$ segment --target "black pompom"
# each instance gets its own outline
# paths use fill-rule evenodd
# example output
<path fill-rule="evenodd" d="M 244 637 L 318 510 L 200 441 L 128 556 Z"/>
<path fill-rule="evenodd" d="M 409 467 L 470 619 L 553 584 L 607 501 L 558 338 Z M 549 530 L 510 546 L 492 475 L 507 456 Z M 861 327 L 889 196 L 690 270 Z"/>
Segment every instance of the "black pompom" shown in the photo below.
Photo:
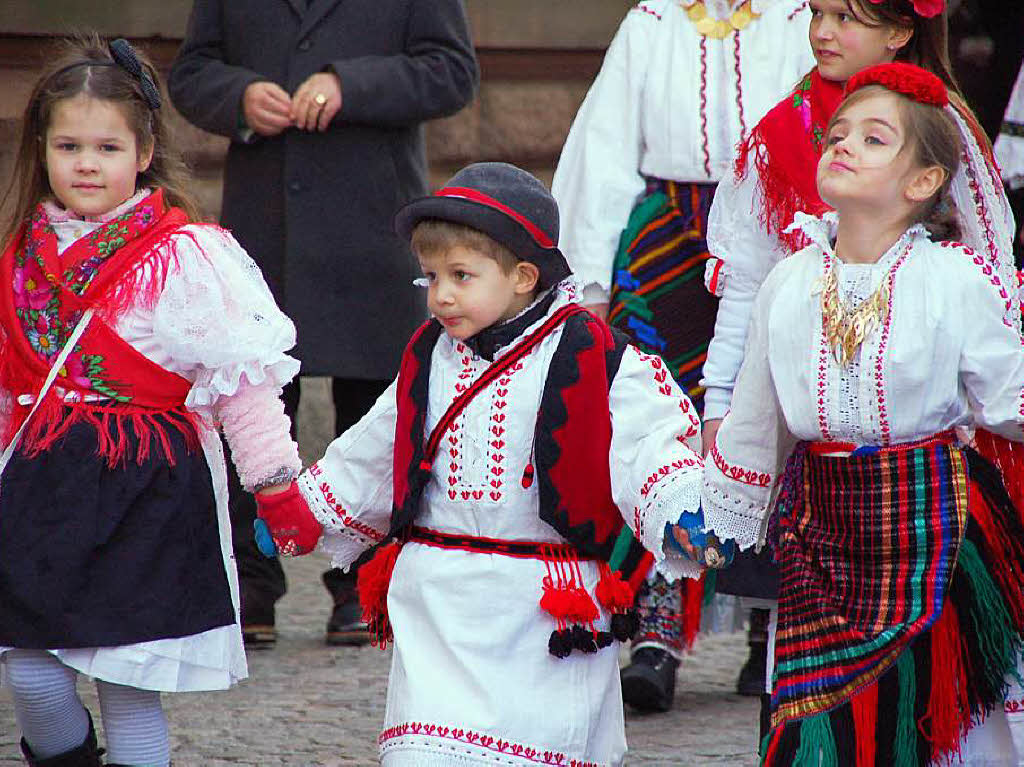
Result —
<path fill-rule="evenodd" d="M 561 630 L 555 630 L 550 634 L 548 649 L 550 654 L 561 659 L 569 656 L 573 650 L 572 633 L 568 628 Z"/>
<path fill-rule="evenodd" d="M 630 639 L 635 635 L 639 628 L 639 618 L 635 609 L 631 609 L 627 612 L 613 614 L 611 620 L 611 632 L 618 641 L 624 642 Z"/>
<path fill-rule="evenodd" d="M 597 651 L 598 647 L 593 632 L 578 624 L 571 626 L 573 647 L 585 653 L 593 653 Z"/>
<path fill-rule="evenodd" d="M 612 633 L 604 631 L 597 632 L 595 641 L 599 649 L 603 649 L 611 645 L 614 641 L 614 637 Z"/>

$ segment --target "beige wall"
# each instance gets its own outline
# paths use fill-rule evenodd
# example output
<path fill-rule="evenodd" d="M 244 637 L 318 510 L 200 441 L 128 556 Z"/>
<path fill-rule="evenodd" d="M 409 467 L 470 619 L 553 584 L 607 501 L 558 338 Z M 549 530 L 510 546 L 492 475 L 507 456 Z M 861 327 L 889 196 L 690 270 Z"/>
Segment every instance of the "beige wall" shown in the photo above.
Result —
<path fill-rule="evenodd" d="M 461 165 L 480 160 L 504 160 L 526 167 L 548 182 L 571 121 L 601 61 L 603 53 L 625 11 L 633 4 L 626 0 L 467 0 L 467 8 L 481 64 L 483 80 L 478 98 L 458 115 L 428 124 L 428 149 L 434 183 L 439 184 Z M 182 37 L 191 3 L 186 0 L 0 0 L 0 180 L 6 187 L 19 116 L 51 37 L 75 30 L 94 29 L 107 36 L 125 36 L 146 47 L 160 66 L 167 67 Z M 220 176 L 226 140 L 197 130 L 178 118 L 178 135 L 196 172 L 196 189 L 209 215 L 215 216 L 219 208 Z"/>

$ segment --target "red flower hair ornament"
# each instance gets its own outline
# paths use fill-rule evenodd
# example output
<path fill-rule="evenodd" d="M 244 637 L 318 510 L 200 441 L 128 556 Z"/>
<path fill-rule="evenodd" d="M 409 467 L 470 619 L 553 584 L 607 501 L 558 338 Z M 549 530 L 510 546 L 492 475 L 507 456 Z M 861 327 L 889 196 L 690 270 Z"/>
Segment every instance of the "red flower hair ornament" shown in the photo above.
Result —
<path fill-rule="evenodd" d="M 924 18 L 931 18 L 937 16 L 943 12 L 945 5 L 945 0 L 910 0 L 914 10 L 918 15 Z M 870 0 L 875 4 L 880 4 L 884 0 Z"/>
<path fill-rule="evenodd" d="M 948 105 L 949 99 L 947 88 L 941 79 L 929 71 L 917 66 L 905 63 L 887 63 L 869 67 L 862 70 L 848 80 L 845 87 L 845 95 L 849 95 L 858 89 L 871 85 L 877 85 L 905 96 L 919 103 L 941 108 Z"/>

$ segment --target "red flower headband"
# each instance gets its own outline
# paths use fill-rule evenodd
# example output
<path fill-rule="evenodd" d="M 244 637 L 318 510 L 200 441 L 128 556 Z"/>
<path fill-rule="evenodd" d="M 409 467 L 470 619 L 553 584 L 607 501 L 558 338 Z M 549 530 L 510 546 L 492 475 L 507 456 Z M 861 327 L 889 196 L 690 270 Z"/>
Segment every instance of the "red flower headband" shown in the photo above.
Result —
<path fill-rule="evenodd" d="M 845 87 L 845 95 L 849 95 L 859 89 L 869 85 L 877 85 L 905 96 L 919 103 L 944 108 L 949 102 L 947 88 L 941 79 L 934 74 L 920 67 L 905 63 L 887 63 L 869 67 L 859 72 L 849 79 Z"/>
<path fill-rule="evenodd" d="M 924 18 L 930 18 L 940 15 L 944 9 L 945 4 L 944 0 L 910 0 L 914 10 L 918 15 Z M 875 4 L 880 4 L 884 0 L 870 0 Z"/>

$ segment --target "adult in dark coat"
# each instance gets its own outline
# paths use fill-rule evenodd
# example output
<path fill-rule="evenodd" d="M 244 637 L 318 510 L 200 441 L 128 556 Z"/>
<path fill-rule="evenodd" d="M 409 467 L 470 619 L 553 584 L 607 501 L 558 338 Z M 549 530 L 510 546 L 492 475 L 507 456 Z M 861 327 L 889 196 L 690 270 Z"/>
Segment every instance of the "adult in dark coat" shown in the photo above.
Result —
<path fill-rule="evenodd" d="M 392 217 L 399 206 L 428 192 L 422 122 L 458 111 L 473 98 L 479 77 L 462 0 L 195 0 L 184 42 L 169 76 L 169 92 L 176 107 L 196 126 L 232 139 L 226 160 L 221 220 L 259 264 L 279 304 L 296 322 L 302 374 L 333 376 L 338 434 L 360 418 L 396 374 L 402 348 L 425 314 L 424 297 L 411 284 L 418 271 L 408 247 L 392 231 Z M 273 640 L 273 603 L 284 591 L 284 575 L 276 561 L 263 561 L 252 544 L 253 503 L 234 491 L 232 513 L 242 589 L 243 626 L 250 640 Z M 353 578 L 334 571 L 324 579 L 350 617 L 358 612 L 351 604 Z M 287 407 L 293 414 L 298 405 L 298 386 L 285 390 Z M 337 609 L 327 634 L 339 628 Z"/>

